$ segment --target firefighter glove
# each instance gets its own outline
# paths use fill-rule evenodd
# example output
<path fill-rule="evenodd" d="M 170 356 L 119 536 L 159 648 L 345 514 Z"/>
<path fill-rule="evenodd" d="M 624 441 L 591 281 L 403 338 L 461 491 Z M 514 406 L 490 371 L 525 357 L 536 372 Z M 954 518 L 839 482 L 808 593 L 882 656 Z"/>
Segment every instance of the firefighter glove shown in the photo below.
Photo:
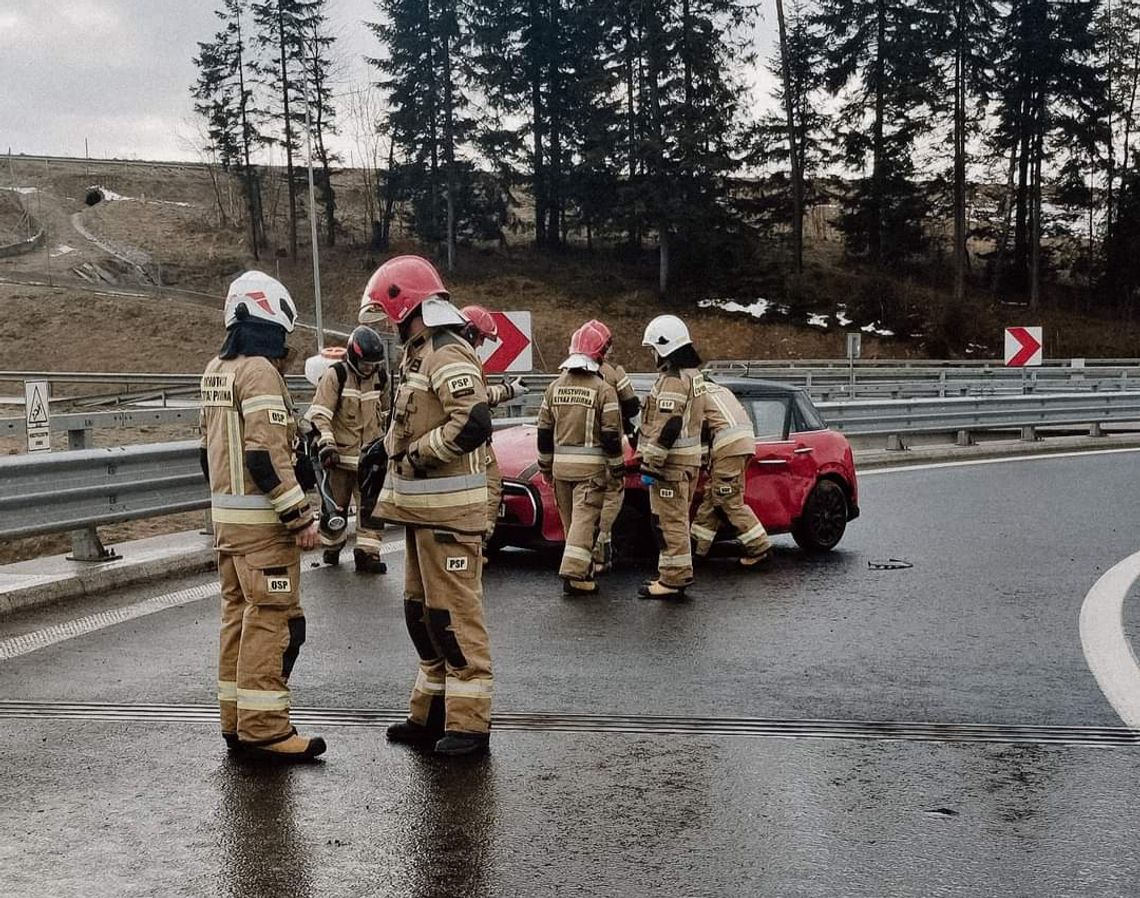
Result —
<path fill-rule="evenodd" d="M 335 446 L 326 444 L 320 447 L 318 453 L 319 461 L 323 468 L 328 469 L 335 467 L 340 462 L 340 456 Z"/>

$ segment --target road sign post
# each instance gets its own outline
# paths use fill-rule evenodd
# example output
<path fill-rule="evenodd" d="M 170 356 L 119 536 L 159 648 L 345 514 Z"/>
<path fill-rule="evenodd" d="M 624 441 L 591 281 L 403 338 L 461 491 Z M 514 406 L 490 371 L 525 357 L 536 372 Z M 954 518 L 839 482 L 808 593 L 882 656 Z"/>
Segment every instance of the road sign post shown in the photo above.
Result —
<path fill-rule="evenodd" d="M 50 451 L 51 447 L 50 431 L 49 392 L 49 383 L 45 381 L 26 381 L 24 385 L 25 389 L 25 418 L 28 452 Z"/>

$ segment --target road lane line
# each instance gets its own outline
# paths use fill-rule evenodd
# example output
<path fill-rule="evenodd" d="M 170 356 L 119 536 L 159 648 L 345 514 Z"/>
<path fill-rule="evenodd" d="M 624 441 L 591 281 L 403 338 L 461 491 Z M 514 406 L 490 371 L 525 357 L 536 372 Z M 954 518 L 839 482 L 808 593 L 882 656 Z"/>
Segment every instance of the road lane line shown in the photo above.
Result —
<path fill-rule="evenodd" d="M 1068 458 L 1140 452 L 1140 447 L 1125 447 L 1113 449 L 1091 449 L 1087 450 L 1002 457 L 927 463 L 908 465 L 896 465 L 864 469 L 857 468 L 857 475 L 860 480 L 869 476 L 893 473 L 911 472 L 936 469 L 997 464 L 1016 462 L 1041 461 Z"/>
<path fill-rule="evenodd" d="M 1123 609 L 1128 594 L 1140 576 L 1140 551 L 1121 561 L 1102 576 L 1088 592 L 1082 605 L 1079 620 L 1080 635 L 1086 662 L 1104 695 L 1127 727 L 1140 728 L 1140 665 L 1124 632 Z"/>
<path fill-rule="evenodd" d="M 86 616 L 14 637 L 0 640 L 0 662 L 13 659 L 47 647 L 173 607 L 177 607 L 219 595 L 219 586 L 215 581 L 154 597 L 131 605 Z M 387 543 L 382 546 L 379 554 L 388 555 L 403 552 L 406 545 L 401 538 L 398 542 Z"/>

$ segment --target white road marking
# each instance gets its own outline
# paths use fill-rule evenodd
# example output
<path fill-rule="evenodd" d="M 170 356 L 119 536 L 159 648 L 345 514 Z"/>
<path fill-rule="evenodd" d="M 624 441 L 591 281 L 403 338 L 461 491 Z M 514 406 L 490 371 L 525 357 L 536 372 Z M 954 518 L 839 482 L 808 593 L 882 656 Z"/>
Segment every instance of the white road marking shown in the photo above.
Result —
<path fill-rule="evenodd" d="M 1081 608 L 1079 620 L 1080 635 L 1086 662 L 1104 695 L 1127 727 L 1140 728 L 1140 665 L 1123 630 L 1123 607 L 1128 594 L 1140 576 L 1140 551 L 1121 561 L 1102 576 L 1087 594 Z"/>
<path fill-rule="evenodd" d="M 219 595 L 219 585 L 212 581 L 203 584 L 152 598 L 130 605 L 83 617 L 0 641 L 0 661 L 10 660 L 70 639 L 85 635 L 170 608 L 184 605 Z M 388 555 L 403 552 L 405 548 L 404 539 L 400 539 L 381 546 L 380 555 Z"/>
<path fill-rule="evenodd" d="M 918 464 L 891 466 L 866 470 L 856 470 L 859 479 L 875 475 L 947 468 L 1033 461 L 1041 461 L 1097 455 L 1109 455 L 1140 452 L 1140 446 L 1111 449 L 1097 449 L 1052 453 L 1038 453 L 1027 455 Z"/>

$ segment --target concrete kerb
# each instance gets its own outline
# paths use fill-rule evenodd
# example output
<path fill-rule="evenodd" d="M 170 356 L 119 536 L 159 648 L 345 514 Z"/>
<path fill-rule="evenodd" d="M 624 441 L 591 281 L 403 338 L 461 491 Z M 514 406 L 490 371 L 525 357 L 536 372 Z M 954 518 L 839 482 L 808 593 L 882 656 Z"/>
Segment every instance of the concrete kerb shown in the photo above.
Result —
<path fill-rule="evenodd" d="M 64 554 L 0 566 L 0 616 L 20 610 L 69 600 L 153 581 L 205 572 L 216 566 L 210 537 L 195 530 L 115 544 L 121 557 L 113 561 L 98 563 L 70 561 Z M 1140 447 L 1140 434 L 1119 434 L 1097 437 L 1058 437 L 1033 443 L 1014 440 L 965 446 L 943 445 L 919 447 L 905 450 L 864 449 L 855 451 L 857 469 L 866 470 L 931 462 L 956 461 L 1080 451 Z"/>

